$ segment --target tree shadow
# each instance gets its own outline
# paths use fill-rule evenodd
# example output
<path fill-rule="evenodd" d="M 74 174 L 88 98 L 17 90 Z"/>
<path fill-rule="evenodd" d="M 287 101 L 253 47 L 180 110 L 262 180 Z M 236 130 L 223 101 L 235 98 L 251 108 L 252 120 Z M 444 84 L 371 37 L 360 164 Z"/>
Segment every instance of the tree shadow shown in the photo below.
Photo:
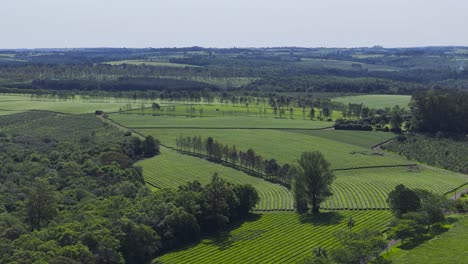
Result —
<path fill-rule="evenodd" d="M 410 250 L 424 243 L 425 242 L 430 240 L 437 236 L 438 236 L 450 230 L 450 228 L 444 227 L 444 226 L 440 224 L 436 224 L 431 227 L 431 229 L 428 233 L 424 234 L 421 235 L 398 246 L 398 248 L 405 250 Z M 455 217 L 447 217 L 444 223 L 451 224 L 455 223 L 455 222 L 459 221 L 459 219 Z"/>
<path fill-rule="evenodd" d="M 299 216 L 300 222 L 303 223 L 309 223 L 315 225 L 335 225 L 340 223 L 344 220 L 344 216 L 341 214 L 337 212 L 323 212 L 319 213 L 313 213 L 303 214 Z"/>
<path fill-rule="evenodd" d="M 266 230 L 243 230 L 234 234 L 231 232 L 242 226 L 242 224 L 259 220 L 263 216 L 260 214 L 251 214 L 246 218 L 231 224 L 229 228 L 218 234 L 209 238 L 209 241 L 203 243 L 210 244 L 216 246 L 219 250 L 223 250 L 227 249 L 234 243 L 238 241 L 242 241 L 251 240 L 260 237 Z"/>

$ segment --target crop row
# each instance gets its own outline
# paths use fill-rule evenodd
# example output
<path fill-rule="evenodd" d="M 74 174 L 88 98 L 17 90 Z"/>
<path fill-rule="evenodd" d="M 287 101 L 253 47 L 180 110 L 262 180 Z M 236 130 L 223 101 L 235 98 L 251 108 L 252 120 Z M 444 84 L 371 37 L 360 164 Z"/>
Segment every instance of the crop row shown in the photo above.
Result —
<path fill-rule="evenodd" d="M 208 184 L 213 174 L 217 173 L 223 178 L 230 182 L 238 184 L 250 184 L 256 188 L 259 193 L 260 201 L 256 209 L 259 210 L 291 210 L 293 207 L 291 196 L 289 190 L 283 186 L 265 181 L 265 180 L 251 176 L 237 170 L 194 157 L 180 154 L 174 151 L 164 148 L 162 154 L 154 158 L 142 161 L 137 164 L 143 167 L 143 174 L 146 181 L 159 188 L 175 188 L 188 182 L 197 180 L 203 184 Z"/>
<path fill-rule="evenodd" d="M 327 249 L 335 248 L 339 244 L 335 237 L 336 232 L 347 230 L 346 222 L 351 215 L 356 224 L 352 231 L 358 231 L 366 228 L 384 231 L 387 223 L 390 218 L 390 213 L 386 211 L 363 211 L 359 212 L 343 211 L 341 212 L 325 212 L 318 216 L 301 217 L 293 213 L 267 213 L 259 216 L 258 220 L 244 223 L 241 227 L 217 238 L 206 239 L 197 245 L 182 251 L 166 254 L 161 258 L 164 263 L 289 263 L 295 262 L 310 254 L 313 248 L 320 246 Z"/>

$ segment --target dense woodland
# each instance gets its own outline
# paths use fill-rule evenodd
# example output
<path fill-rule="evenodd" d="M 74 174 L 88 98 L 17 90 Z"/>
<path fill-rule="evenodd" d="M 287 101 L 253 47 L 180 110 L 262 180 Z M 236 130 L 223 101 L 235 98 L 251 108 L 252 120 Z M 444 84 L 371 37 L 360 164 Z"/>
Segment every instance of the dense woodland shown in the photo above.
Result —
<path fill-rule="evenodd" d="M 1 263 L 145 263 L 166 251 L 197 240 L 203 233 L 216 231 L 246 217 L 259 200 L 255 189 L 248 185 L 233 185 L 214 175 L 210 184 L 203 186 L 197 182 L 192 182 L 175 190 L 151 191 L 144 183 L 141 168 L 132 165 L 135 160 L 159 154 L 158 141 L 148 137 L 143 140 L 105 124 L 92 115 L 67 116 L 41 112 L 31 112 L 0 117 L 0 144 L 2 165 L 0 169 L 0 233 Z"/>

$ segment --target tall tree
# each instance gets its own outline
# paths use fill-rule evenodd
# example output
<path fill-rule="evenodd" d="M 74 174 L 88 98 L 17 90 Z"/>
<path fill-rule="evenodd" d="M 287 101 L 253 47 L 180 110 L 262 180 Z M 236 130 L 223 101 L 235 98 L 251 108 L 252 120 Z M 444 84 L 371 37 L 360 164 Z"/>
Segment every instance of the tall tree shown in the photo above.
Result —
<path fill-rule="evenodd" d="M 304 206 L 311 205 L 312 212 L 318 213 L 320 208 L 320 203 L 324 201 L 328 197 L 332 195 L 331 189 L 331 185 L 335 177 L 330 169 L 330 164 L 319 151 L 312 152 L 303 152 L 298 162 L 299 166 L 295 166 L 292 171 L 294 179 L 293 184 L 294 196 L 296 200 L 296 206 L 300 206 L 302 210 Z M 304 205 L 305 202 L 308 205 Z"/>
<path fill-rule="evenodd" d="M 31 230 L 41 229 L 42 225 L 51 220 L 57 215 L 57 193 L 54 186 L 50 185 L 46 180 L 38 179 L 34 181 L 34 186 L 31 188 L 25 205 L 27 218 L 30 224 Z"/>
<path fill-rule="evenodd" d="M 408 188 L 405 185 L 401 184 L 396 186 L 394 190 L 389 193 L 387 200 L 389 204 L 391 210 L 399 219 L 404 214 L 408 212 L 413 212 L 418 210 L 421 206 L 421 202 L 416 192 Z"/>

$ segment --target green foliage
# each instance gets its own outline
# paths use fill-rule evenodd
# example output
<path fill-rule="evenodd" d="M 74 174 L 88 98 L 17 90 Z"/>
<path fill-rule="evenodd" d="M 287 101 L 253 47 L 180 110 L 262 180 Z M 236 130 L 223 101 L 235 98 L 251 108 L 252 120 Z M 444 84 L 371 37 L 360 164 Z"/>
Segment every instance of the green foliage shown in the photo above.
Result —
<path fill-rule="evenodd" d="M 468 245 L 466 242 L 466 235 L 468 231 L 468 217 L 461 217 L 450 230 L 432 239 L 425 242 L 414 248 L 407 250 L 403 249 L 397 253 L 392 255 L 390 259 L 395 263 L 425 263 L 429 264 L 448 263 L 464 263 L 468 257 Z"/>
<path fill-rule="evenodd" d="M 294 195 L 297 208 L 300 213 L 304 213 L 303 209 L 308 207 L 304 203 L 311 205 L 312 212 L 317 213 L 319 212 L 320 204 L 325 201 L 326 198 L 332 195 L 331 189 L 331 185 L 335 177 L 330 170 L 330 164 L 323 156 L 320 152 L 316 151 L 317 152 L 303 152 L 298 162 L 299 166 L 294 169 L 292 173 L 295 180 L 294 183 Z"/>
<path fill-rule="evenodd" d="M 325 212 L 313 215 L 299 215 L 292 213 L 278 212 L 261 214 L 249 221 L 244 222 L 241 226 L 221 235 L 208 237 L 204 239 L 199 243 L 182 251 L 168 253 L 159 258 L 164 263 L 202 262 L 211 263 L 221 260 L 227 260 L 234 263 L 254 263 L 258 262 L 271 263 L 294 263 L 310 256 L 314 248 L 320 247 L 329 250 L 339 247 L 340 243 L 334 234 L 338 231 L 345 230 L 347 235 L 346 219 L 351 216 L 355 219 L 356 225 L 353 230 L 357 232 L 367 229 L 384 231 L 386 227 L 385 223 L 390 219 L 391 215 L 388 211 L 362 211 L 358 212 L 348 211 L 340 211 L 338 212 Z M 251 253 L 255 250 L 255 254 Z"/>
<path fill-rule="evenodd" d="M 237 149 L 243 150 L 254 149 L 256 153 L 266 159 L 275 159 L 279 164 L 293 163 L 298 156 L 305 151 L 318 151 L 322 152 L 326 159 L 330 161 L 332 169 L 353 168 L 367 166 L 390 165 L 397 165 L 408 164 L 408 162 L 400 159 L 395 158 L 390 155 L 375 153 L 369 149 L 351 144 L 344 143 L 338 140 L 334 140 L 330 137 L 316 136 L 289 132 L 282 130 L 258 129 L 138 129 L 137 131 L 145 135 L 151 135 L 161 140 L 162 144 L 172 147 L 176 147 L 175 135 L 190 136 L 196 135 L 204 138 L 211 137 L 225 144 L 235 145 Z M 375 144 L 380 143 L 378 139 Z"/>
<path fill-rule="evenodd" d="M 355 233 L 345 232 L 338 232 L 337 237 L 341 246 L 331 251 L 330 255 L 333 260 L 338 263 L 347 263 L 352 264 L 366 263 L 378 257 L 382 251 L 382 250 L 386 248 L 387 244 L 382 234 L 377 230 L 372 230 L 366 229 Z"/>
<path fill-rule="evenodd" d="M 395 215 L 396 217 L 401 218 L 403 214 L 410 212 L 415 212 L 421 208 L 421 200 L 417 193 L 402 184 L 396 186 L 394 190 L 389 193 L 388 198 L 389 207 Z"/>
<path fill-rule="evenodd" d="M 411 123 L 414 130 L 421 132 L 429 132 L 436 133 L 440 131 L 464 134 L 468 133 L 468 92 L 464 91 L 457 92 L 453 91 L 438 91 L 432 90 L 430 91 L 420 92 L 413 95 L 411 103 L 412 115 L 412 119 Z"/>
<path fill-rule="evenodd" d="M 136 165 L 143 167 L 143 174 L 146 182 L 161 189 L 168 188 L 177 189 L 179 185 L 184 185 L 189 182 L 196 180 L 203 184 L 208 184 L 213 174 L 216 173 L 222 178 L 229 182 L 241 185 L 250 184 L 257 190 L 260 200 L 255 208 L 258 210 L 293 210 L 293 204 L 289 192 L 286 187 L 266 181 L 262 179 L 248 175 L 235 169 L 187 155 L 180 154 L 169 149 L 163 148 L 161 154 L 156 157 L 138 162 Z"/>
<path fill-rule="evenodd" d="M 25 203 L 25 208 L 27 217 L 27 222 L 29 222 L 31 230 L 39 229 L 39 230 L 57 215 L 57 193 L 54 187 L 46 181 L 42 179 L 37 179 L 32 183 L 33 185 L 29 192 L 28 197 Z"/>
<path fill-rule="evenodd" d="M 151 136 L 146 136 L 142 143 L 142 150 L 143 152 L 145 157 L 152 157 L 159 153 L 160 144 L 158 140 L 156 140 Z"/>
<path fill-rule="evenodd" d="M 362 104 L 370 108 L 375 109 L 379 109 L 392 108 L 397 105 L 402 108 L 408 109 L 411 97 L 407 95 L 358 95 L 356 96 L 350 96 L 333 98 L 332 100 L 346 104 L 352 103 L 353 104 Z"/>

